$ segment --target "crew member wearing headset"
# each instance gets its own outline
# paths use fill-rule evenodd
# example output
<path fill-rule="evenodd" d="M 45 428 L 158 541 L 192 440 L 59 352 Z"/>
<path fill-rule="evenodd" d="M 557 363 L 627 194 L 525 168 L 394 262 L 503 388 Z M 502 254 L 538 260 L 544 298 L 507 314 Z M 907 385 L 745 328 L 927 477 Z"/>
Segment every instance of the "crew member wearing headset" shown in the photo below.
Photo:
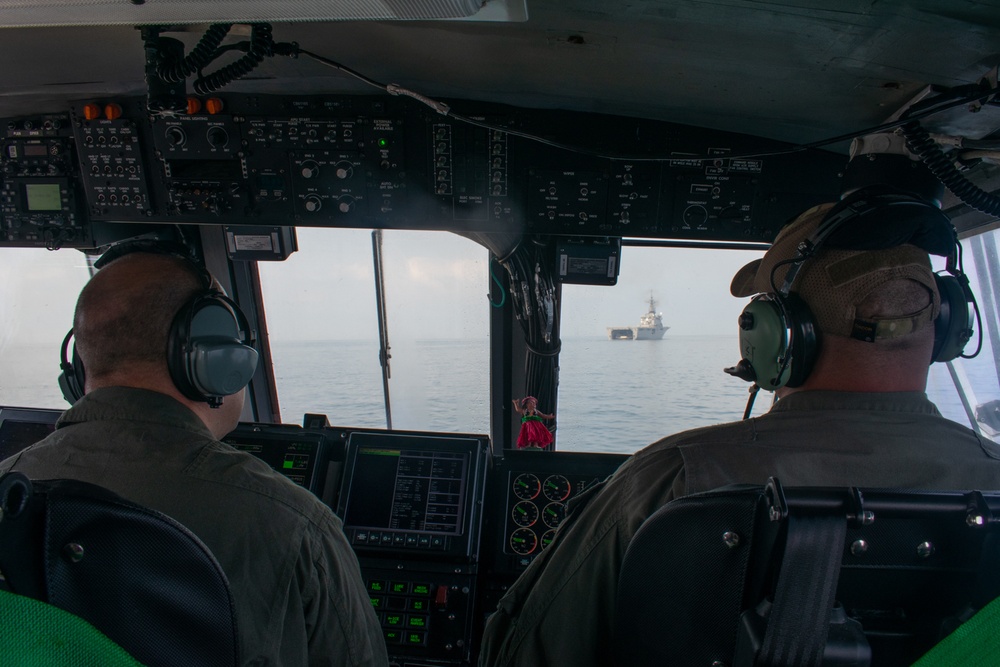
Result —
<path fill-rule="evenodd" d="M 629 541 L 646 518 L 673 498 L 737 483 L 764 484 L 773 475 L 786 485 L 890 487 L 927 490 L 1000 488 L 1000 446 L 943 417 L 925 395 L 929 363 L 958 356 L 970 336 L 965 274 L 944 277 L 933 274 L 928 254 L 954 253 L 957 243 L 950 221 L 938 210 L 902 194 L 860 195 L 811 209 L 783 229 L 766 255 L 739 270 L 730 288 L 737 298 L 757 295 L 740 316 L 741 363 L 727 371 L 775 392 L 779 399 L 765 415 L 737 422 L 696 429 L 664 438 L 632 456 L 604 483 L 583 496 L 555 537 L 509 590 L 486 623 L 480 666 L 606 666 L 614 664 L 612 645 L 618 574 Z M 843 241 L 843 237 L 871 238 L 876 230 L 886 231 L 881 247 L 873 249 Z M 683 599 L 664 602 L 683 606 Z"/>
<path fill-rule="evenodd" d="M 80 293 L 74 319 L 75 352 L 69 363 L 64 345 L 62 388 L 76 402 L 61 417 L 53 434 L 0 464 L 0 474 L 14 469 L 36 479 L 70 478 L 100 485 L 132 501 L 164 513 L 187 527 L 207 545 L 229 578 L 236 614 L 243 665 L 388 665 L 383 635 L 365 589 L 357 560 L 342 531 L 342 523 L 323 503 L 255 458 L 219 441 L 237 425 L 244 403 L 244 389 L 256 368 L 257 352 L 251 347 L 247 320 L 206 271 L 188 258 L 139 243 L 133 251 L 111 249 L 97 264 L 102 267 Z"/>

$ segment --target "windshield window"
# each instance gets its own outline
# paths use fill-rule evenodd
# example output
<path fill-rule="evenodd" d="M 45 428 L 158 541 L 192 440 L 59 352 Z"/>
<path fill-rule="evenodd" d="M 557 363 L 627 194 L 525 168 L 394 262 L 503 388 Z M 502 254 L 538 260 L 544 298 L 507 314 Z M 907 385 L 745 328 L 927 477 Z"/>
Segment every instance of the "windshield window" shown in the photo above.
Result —
<path fill-rule="evenodd" d="M 747 403 L 749 384 L 724 373 L 722 368 L 735 365 L 740 359 L 736 322 L 747 300 L 734 298 L 729 294 L 730 279 L 742 265 L 761 256 L 761 251 L 623 247 L 618 284 L 612 287 L 564 285 L 563 295 L 557 447 L 561 449 L 631 453 L 667 435 L 687 429 L 741 419 Z M 649 339 L 628 339 L 629 330 L 640 327 L 642 317 L 649 311 L 651 298 L 666 330 L 658 340 L 652 332 Z M 770 407 L 771 395 L 761 391 L 753 408 L 756 415 Z"/>
<path fill-rule="evenodd" d="M 382 244 L 384 288 L 389 349 L 389 393 L 392 428 L 483 433 L 489 432 L 488 251 L 470 240 L 445 232 L 384 231 Z M 305 412 L 326 414 L 334 426 L 387 427 L 382 374 L 379 362 L 379 333 L 371 230 L 297 229 L 300 250 L 282 263 L 259 264 L 283 422 L 300 423 Z"/>
<path fill-rule="evenodd" d="M 740 419 L 747 405 L 749 384 L 722 372 L 740 360 L 736 321 L 747 300 L 729 296 L 730 279 L 743 264 L 762 255 L 760 251 L 623 247 L 620 278 L 614 287 L 563 285 L 558 405 L 538 405 L 542 412 L 556 411 L 557 449 L 602 452 L 633 452 L 673 432 Z M 488 265 L 486 249 L 452 233 L 385 231 L 383 245 L 385 298 L 389 345 L 391 415 L 393 428 L 489 433 Z M 305 412 L 325 413 L 336 426 L 386 427 L 379 349 L 371 230 L 298 229 L 301 250 L 284 263 L 260 263 L 282 419 L 299 424 Z M 927 393 L 947 417 L 966 425 L 978 413 L 980 431 L 993 438 L 1000 429 L 995 295 L 997 291 L 996 231 L 963 242 L 966 269 L 980 303 L 985 330 L 982 353 L 975 359 L 932 365 Z M 652 300 L 666 330 L 660 340 L 611 340 L 608 329 L 638 327 Z M 752 413 L 759 416 L 770 407 L 774 395 L 760 391 Z M 974 351 L 978 337 L 966 349 Z"/>
<path fill-rule="evenodd" d="M 64 337 L 72 326 L 74 308 L 78 294 L 89 278 L 86 256 L 76 250 L 42 251 L 38 249 L 4 248 L 0 250 L 0 282 L 3 286 L 0 301 L 0 370 L 0 405 L 64 409 L 68 406 L 58 387 L 60 348 Z"/>

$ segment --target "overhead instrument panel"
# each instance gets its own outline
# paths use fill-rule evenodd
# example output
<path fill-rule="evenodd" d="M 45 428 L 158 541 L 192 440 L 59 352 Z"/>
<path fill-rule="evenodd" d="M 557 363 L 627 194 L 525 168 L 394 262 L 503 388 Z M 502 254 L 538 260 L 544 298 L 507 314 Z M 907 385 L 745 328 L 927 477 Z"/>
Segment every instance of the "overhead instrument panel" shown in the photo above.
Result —
<path fill-rule="evenodd" d="M 85 100 L 70 105 L 69 116 L 8 120 L 4 158 L 4 208 L 6 240 L 33 244 L 55 230 L 83 228 L 88 221 L 449 230 L 460 232 L 536 233 L 580 237 L 636 237 L 760 242 L 772 240 L 783 223 L 805 207 L 838 197 L 845 157 L 820 151 L 787 152 L 788 146 L 764 139 L 649 120 L 548 110 L 531 110 L 459 101 L 452 106 L 471 122 L 442 115 L 408 98 L 368 96 L 284 96 L 235 94 L 189 101 L 188 114 L 151 114 L 140 97 Z"/>
<path fill-rule="evenodd" d="M 92 245 L 90 227 L 86 216 L 82 214 L 77 162 L 69 117 L 65 115 L 45 115 L 3 120 L 3 140 L 0 158 L 0 245 L 12 246 L 67 247 L 87 247 Z"/>

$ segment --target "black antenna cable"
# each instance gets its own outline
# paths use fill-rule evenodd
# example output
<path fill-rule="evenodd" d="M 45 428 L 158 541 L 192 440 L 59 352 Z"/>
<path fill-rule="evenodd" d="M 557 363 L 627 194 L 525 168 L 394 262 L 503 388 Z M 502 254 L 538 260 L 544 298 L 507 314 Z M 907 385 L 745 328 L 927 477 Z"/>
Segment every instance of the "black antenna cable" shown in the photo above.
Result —
<path fill-rule="evenodd" d="M 275 55 L 275 45 L 272 34 L 272 25 L 264 23 L 252 24 L 251 36 L 246 54 L 236 61 L 208 75 L 201 76 L 194 81 L 193 85 L 196 92 L 203 95 L 220 89 L 228 84 L 249 74 L 266 58 Z"/>
<path fill-rule="evenodd" d="M 181 60 L 165 60 L 160 62 L 155 73 L 164 81 L 171 83 L 180 83 L 210 64 L 217 56 L 216 51 L 230 30 L 233 24 L 215 24 L 210 26 L 193 50 Z"/>

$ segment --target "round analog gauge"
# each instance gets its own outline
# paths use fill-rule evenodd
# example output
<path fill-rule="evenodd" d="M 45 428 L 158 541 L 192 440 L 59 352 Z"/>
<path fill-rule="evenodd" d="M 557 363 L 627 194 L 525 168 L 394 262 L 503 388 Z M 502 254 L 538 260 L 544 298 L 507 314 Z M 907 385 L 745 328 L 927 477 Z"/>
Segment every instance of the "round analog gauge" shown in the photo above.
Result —
<path fill-rule="evenodd" d="M 542 510 L 542 517 L 544 524 L 551 528 L 557 528 L 565 516 L 566 508 L 564 504 L 559 502 L 551 502 Z"/>
<path fill-rule="evenodd" d="M 539 511 L 536 505 L 528 501 L 520 501 L 512 508 L 512 520 L 519 526 L 526 527 L 531 526 L 536 523 L 538 519 Z"/>
<path fill-rule="evenodd" d="M 550 529 L 543 534 L 540 541 L 541 546 L 543 549 L 549 545 L 554 540 L 556 531 L 554 529 Z"/>
<path fill-rule="evenodd" d="M 570 496 L 571 490 L 571 485 L 568 479 L 561 475 L 552 475 L 547 477 L 544 483 L 543 488 L 544 495 L 550 500 L 555 501 L 564 501 Z"/>
<path fill-rule="evenodd" d="M 538 541 L 537 537 L 533 531 L 527 528 L 519 528 L 512 533 L 510 537 L 510 546 L 513 552 L 522 555 L 528 555 L 535 551 L 538 545 Z"/>
<path fill-rule="evenodd" d="M 517 476 L 513 483 L 513 492 L 515 496 L 523 500 L 531 500 L 538 496 L 541 489 L 541 485 L 537 476 L 530 473 L 524 473 Z"/>

